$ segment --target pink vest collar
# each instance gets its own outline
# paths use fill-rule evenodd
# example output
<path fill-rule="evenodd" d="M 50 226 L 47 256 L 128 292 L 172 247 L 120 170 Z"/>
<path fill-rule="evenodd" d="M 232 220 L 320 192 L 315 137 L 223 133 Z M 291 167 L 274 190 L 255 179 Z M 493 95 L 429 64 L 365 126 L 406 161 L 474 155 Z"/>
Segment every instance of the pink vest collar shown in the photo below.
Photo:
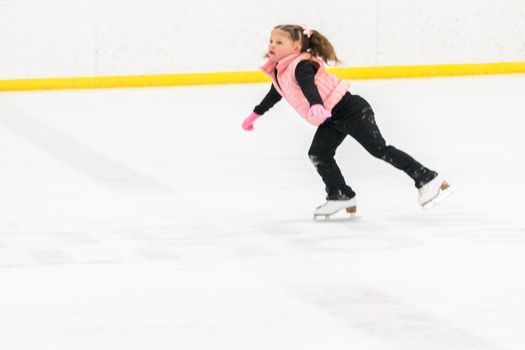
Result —
<path fill-rule="evenodd" d="M 296 54 L 292 54 L 282 59 L 278 62 L 274 62 L 269 60 L 267 63 L 260 67 L 263 72 L 272 78 L 274 78 L 274 73 L 276 67 L 279 72 L 283 72 L 289 65 L 292 62 L 300 56 L 304 56 L 304 59 L 310 59 L 311 55 L 308 53 L 300 53 Z"/>

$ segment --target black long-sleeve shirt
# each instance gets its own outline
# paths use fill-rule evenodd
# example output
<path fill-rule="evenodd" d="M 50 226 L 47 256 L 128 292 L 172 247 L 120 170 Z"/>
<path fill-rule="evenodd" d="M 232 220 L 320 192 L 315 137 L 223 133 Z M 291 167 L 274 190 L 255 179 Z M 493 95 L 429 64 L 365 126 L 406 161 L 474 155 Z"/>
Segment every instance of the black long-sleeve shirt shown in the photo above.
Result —
<path fill-rule="evenodd" d="M 310 105 L 319 104 L 324 104 L 315 83 L 315 76 L 317 69 L 311 61 L 303 60 L 297 64 L 295 71 L 295 78 L 303 93 Z M 362 109 L 363 106 L 367 105 L 366 101 L 360 97 L 347 92 L 340 101 L 336 104 L 332 110 L 332 119 L 338 119 L 344 116 L 355 112 Z M 264 114 L 266 112 L 282 99 L 282 97 L 272 83 L 270 90 L 259 105 L 254 108 L 254 112 L 260 115 Z M 275 77 L 277 77 L 277 70 L 275 70 Z"/>

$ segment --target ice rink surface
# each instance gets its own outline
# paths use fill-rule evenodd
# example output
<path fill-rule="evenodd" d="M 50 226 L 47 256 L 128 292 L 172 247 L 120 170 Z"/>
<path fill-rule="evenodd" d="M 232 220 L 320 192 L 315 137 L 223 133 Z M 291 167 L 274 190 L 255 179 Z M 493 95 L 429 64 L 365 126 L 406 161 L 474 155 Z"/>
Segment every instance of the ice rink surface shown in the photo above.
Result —
<path fill-rule="evenodd" d="M 351 91 L 366 98 L 372 105 L 385 140 L 446 177 L 459 190 L 429 213 L 417 207 L 417 190 L 405 174 L 367 154 L 351 137 L 344 141 L 336 157 L 349 184 L 357 191 L 358 217 L 337 216 L 328 222 L 312 220 L 312 210 L 324 201 L 324 187 L 306 155 L 315 129 L 298 117 L 283 101 L 255 123 L 255 131 L 246 134 L 239 125 L 268 91 L 268 84 L 220 86 L 7 93 L 0 94 L 0 348 L 7 350 L 161 349 L 194 350 L 322 349 L 477 350 L 523 350 L 525 342 L 525 221 L 523 208 L 525 168 L 525 75 L 366 81 L 353 82 Z"/>

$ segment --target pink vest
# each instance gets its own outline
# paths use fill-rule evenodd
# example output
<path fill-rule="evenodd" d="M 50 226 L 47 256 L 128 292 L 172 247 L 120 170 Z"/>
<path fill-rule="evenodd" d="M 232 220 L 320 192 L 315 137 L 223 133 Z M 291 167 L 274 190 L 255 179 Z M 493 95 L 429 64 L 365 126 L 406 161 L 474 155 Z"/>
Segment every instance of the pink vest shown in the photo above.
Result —
<path fill-rule="evenodd" d="M 324 107 L 331 111 L 349 89 L 349 83 L 336 77 L 336 76 L 325 71 L 324 64 L 321 60 L 311 56 L 309 53 L 302 53 L 288 56 L 282 59 L 278 62 L 269 61 L 260 69 L 271 78 L 274 86 L 277 90 L 299 114 L 303 118 L 314 125 L 318 125 L 311 122 L 307 117 L 310 105 L 303 93 L 295 78 L 295 70 L 298 63 L 303 60 L 311 60 L 318 69 L 315 78 L 315 84 L 323 101 Z M 278 73 L 276 82 L 274 71 L 277 68 Z"/>

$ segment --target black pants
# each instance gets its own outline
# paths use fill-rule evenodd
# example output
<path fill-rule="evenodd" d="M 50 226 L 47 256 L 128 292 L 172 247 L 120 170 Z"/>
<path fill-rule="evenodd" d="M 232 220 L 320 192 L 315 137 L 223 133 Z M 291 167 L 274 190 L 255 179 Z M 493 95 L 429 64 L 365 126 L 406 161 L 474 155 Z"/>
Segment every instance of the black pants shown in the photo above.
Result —
<path fill-rule="evenodd" d="M 347 185 L 343 176 L 334 158 L 336 150 L 346 137 L 350 135 L 364 147 L 370 154 L 387 162 L 404 172 L 414 180 L 418 188 L 437 175 L 434 171 L 428 169 L 404 152 L 386 144 L 375 121 L 373 110 L 365 100 L 355 95 L 350 95 L 353 100 L 358 102 L 358 108 L 343 108 L 345 114 L 341 114 L 341 108 L 337 109 L 338 115 L 334 114 L 333 118 L 319 126 L 314 137 L 308 154 L 326 186 L 327 198 L 332 200 L 352 198 L 355 194 L 351 187 Z"/>

